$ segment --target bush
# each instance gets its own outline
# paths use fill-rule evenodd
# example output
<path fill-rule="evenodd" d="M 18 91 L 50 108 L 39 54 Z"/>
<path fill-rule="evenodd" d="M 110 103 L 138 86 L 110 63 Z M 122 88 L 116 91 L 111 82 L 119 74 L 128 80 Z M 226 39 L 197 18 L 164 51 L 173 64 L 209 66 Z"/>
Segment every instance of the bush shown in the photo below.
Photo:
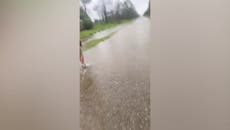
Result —
<path fill-rule="evenodd" d="M 93 28 L 93 23 L 90 19 L 86 19 L 84 20 L 83 21 L 83 25 L 84 29 L 87 29 L 88 30 Z"/>

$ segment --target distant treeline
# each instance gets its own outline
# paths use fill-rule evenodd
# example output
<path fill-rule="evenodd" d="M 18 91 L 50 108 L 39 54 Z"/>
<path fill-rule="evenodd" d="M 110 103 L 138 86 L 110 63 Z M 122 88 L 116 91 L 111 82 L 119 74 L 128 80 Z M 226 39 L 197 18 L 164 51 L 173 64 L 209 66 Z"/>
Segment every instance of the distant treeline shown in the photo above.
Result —
<path fill-rule="evenodd" d="M 93 23 L 88 15 L 85 10 L 81 7 L 80 10 L 80 27 L 81 31 L 84 30 L 93 28 Z"/>
<path fill-rule="evenodd" d="M 118 0 L 113 6 L 112 2 L 113 4 L 112 0 L 102 0 L 97 4 L 94 7 L 94 11 L 96 11 L 99 17 L 99 20 L 95 20 L 95 22 L 94 24 L 92 21 L 86 12 L 87 12 L 87 9 L 86 4 L 90 2 L 90 0 L 82 0 L 80 1 L 84 4 L 83 5 L 80 9 L 81 28 L 81 30 L 84 30 L 93 28 L 93 25 L 96 23 L 104 24 L 102 23 L 118 22 L 122 20 L 129 20 L 137 18 L 139 16 L 133 4 L 130 0 L 126 0 L 122 2 L 121 2 Z"/>
<path fill-rule="evenodd" d="M 149 4 L 148 8 L 144 14 L 144 16 L 150 17 L 150 2 L 149 0 Z"/>

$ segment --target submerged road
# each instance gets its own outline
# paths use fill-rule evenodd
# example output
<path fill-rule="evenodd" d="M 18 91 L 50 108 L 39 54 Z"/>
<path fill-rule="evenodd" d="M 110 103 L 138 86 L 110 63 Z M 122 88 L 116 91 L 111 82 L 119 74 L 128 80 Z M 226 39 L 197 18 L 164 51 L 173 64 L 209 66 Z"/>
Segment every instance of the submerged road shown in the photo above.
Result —
<path fill-rule="evenodd" d="M 81 72 L 80 104 L 81 107 L 80 112 L 81 130 L 150 130 L 150 78 L 148 49 L 150 45 L 150 20 L 147 18 L 140 18 L 132 23 L 125 26 L 109 39 L 84 53 L 86 61 L 91 65 L 89 68 Z"/>

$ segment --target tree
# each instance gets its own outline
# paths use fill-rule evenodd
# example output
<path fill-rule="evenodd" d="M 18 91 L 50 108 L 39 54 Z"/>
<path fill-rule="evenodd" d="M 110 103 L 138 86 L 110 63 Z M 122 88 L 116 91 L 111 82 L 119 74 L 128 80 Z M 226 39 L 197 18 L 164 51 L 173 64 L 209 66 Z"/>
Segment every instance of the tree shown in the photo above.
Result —
<path fill-rule="evenodd" d="M 149 0 L 149 4 L 148 8 L 144 14 L 144 16 L 150 17 L 150 2 Z"/>
<path fill-rule="evenodd" d="M 92 1 L 90 0 L 81 0 L 82 3 L 84 7 L 85 12 L 87 12 L 87 8 L 86 5 Z"/>
<path fill-rule="evenodd" d="M 122 13 L 121 10 L 121 2 L 119 0 L 115 3 L 115 7 L 113 11 L 114 11 L 114 15 L 115 19 L 120 19 L 121 13 Z"/>
<path fill-rule="evenodd" d="M 97 12 L 99 19 L 101 19 L 103 22 L 104 20 L 102 9 L 100 5 L 95 5 L 93 9 Z"/>
<path fill-rule="evenodd" d="M 107 22 L 118 21 L 126 19 L 131 19 L 135 18 L 139 16 L 134 6 L 130 0 L 125 0 L 124 2 L 118 1 L 113 5 L 112 1 L 110 0 L 101 0 L 101 2 L 96 5 L 95 5 L 94 9 L 98 14 L 98 15 L 103 22 Z M 112 6 L 112 10 L 111 8 Z"/>
<path fill-rule="evenodd" d="M 111 0 L 101 0 L 101 2 L 94 6 L 94 10 L 98 13 L 98 15 L 101 19 L 102 21 L 107 22 L 108 22 L 108 16 L 109 18 L 108 13 L 108 7 L 111 3 L 112 4 Z"/>
<path fill-rule="evenodd" d="M 134 6 L 130 0 L 125 0 L 122 6 L 122 18 L 125 19 L 130 19 L 137 18 L 139 16 Z"/>
<path fill-rule="evenodd" d="M 80 29 L 81 31 L 86 29 L 90 29 L 93 28 L 93 23 L 87 13 L 86 11 L 85 13 L 85 11 L 81 6 L 80 11 L 80 21 L 81 19 L 80 24 Z"/>

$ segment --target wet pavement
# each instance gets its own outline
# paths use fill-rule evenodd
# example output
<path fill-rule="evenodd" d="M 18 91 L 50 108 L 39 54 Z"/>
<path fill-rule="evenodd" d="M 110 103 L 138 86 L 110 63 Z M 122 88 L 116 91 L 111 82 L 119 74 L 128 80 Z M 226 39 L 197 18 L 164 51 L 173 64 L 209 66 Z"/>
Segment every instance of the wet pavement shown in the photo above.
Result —
<path fill-rule="evenodd" d="M 150 42 L 150 20 L 147 18 L 140 18 L 130 24 L 126 25 L 113 36 L 109 39 L 99 44 L 95 47 L 86 51 L 85 56 L 86 62 L 91 65 L 85 70 L 81 70 L 80 107 L 81 105 L 80 114 L 80 122 L 81 130 L 150 130 L 150 78 L 148 49 Z"/>
<path fill-rule="evenodd" d="M 92 36 L 91 36 L 84 41 L 83 40 L 83 45 L 93 40 L 102 38 L 107 36 L 121 29 L 122 27 L 123 29 L 123 25 L 124 26 L 127 24 L 123 24 L 119 25 L 115 27 L 108 29 L 102 31 L 97 33 Z"/>

